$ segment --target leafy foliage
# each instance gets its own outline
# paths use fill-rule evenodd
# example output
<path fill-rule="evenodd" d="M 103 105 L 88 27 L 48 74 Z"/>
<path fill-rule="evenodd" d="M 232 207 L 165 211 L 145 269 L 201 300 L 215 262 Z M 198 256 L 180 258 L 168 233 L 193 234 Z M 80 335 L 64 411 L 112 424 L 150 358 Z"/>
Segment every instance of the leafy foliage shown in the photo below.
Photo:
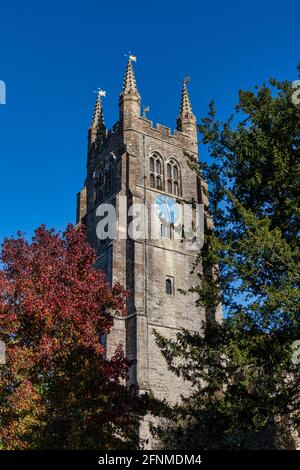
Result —
<path fill-rule="evenodd" d="M 103 273 L 94 268 L 95 254 L 86 241 L 84 228 L 69 226 L 63 236 L 42 226 L 36 230 L 32 242 L 28 242 L 20 233 L 17 238 L 4 240 L 1 258 L 3 268 L 0 273 L 0 339 L 5 342 L 7 350 L 7 363 L 0 366 L 0 441 L 2 449 L 87 449 L 98 448 L 107 449 L 134 448 L 138 445 L 135 432 L 136 423 L 142 414 L 140 402 L 133 392 L 124 386 L 128 365 L 120 346 L 110 359 L 106 358 L 104 348 L 100 340 L 110 332 L 113 322 L 112 314 L 125 315 L 124 299 L 126 295 L 120 285 L 110 287 Z"/>

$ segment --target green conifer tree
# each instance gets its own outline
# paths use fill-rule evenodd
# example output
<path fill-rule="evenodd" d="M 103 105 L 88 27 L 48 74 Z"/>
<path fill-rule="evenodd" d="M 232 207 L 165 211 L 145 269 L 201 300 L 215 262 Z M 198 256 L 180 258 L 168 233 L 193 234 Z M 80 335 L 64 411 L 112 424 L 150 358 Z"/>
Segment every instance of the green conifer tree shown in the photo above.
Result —
<path fill-rule="evenodd" d="M 171 370 L 193 384 L 193 395 L 163 413 L 169 420 L 167 424 L 153 430 L 161 440 L 162 446 L 180 449 L 195 449 L 294 448 L 294 432 L 300 429 L 300 355 L 296 349 L 300 334 L 299 296 L 300 290 L 299 236 L 300 194 L 300 105 L 296 105 L 291 98 L 294 91 L 289 81 L 279 82 L 272 79 L 268 83 L 249 91 L 240 91 L 238 104 L 234 113 L 225 123 L 217 122 L 214 104 L 210 104 L 210 112 L 199 127 L 203 143 L 208 145 L 212 162 L 194 170 L 203 171 L 210 185 L 210 209 L 215 228 L 207 231 L 201 255 L 206 273 L 218 266 L 219 276 L 209 277 L 199 274 L 199 303 L 211 311 L 222 303 L 224 318 L 221 323 L 213 321 L 203 325 L 203 335 L 186 332 L 179 334 L 174 342 L 157 335 L 157 340 Z"/>

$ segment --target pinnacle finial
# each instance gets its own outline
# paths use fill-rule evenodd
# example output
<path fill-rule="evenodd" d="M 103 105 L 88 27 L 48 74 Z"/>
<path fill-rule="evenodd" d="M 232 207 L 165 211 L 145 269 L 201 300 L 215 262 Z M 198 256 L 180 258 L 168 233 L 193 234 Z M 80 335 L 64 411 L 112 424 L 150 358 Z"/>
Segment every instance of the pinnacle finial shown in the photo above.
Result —
<path fill-rule="evenodd" d="M 183 85 L 182 92 L 180 110 L 180 115 L 183 116 L 192 116 L 193 114 L 191 103 L 189 96 L 187 87 L 187 83 L 191 80 L 189 76 L 186 76 L 183 81 Z"/>
<path fill-rule="evenodd" d="M 132 64 L 132 62 L 136 62 L 138 58 L 130 53 L 129 52 L 128 58 L 128 62 L 127 64 L 126 71 L 123 83 L 122 93 L 125 94 L 134 94 L 138 95 L 139 94 L 137 88 L 135 76 L 134 71 Z"/>
<path fill-rule="evenodd" d="M 107 133 L 104 121 L 103 109 L 102 104 L 101 97 L 106 97 L 106 92 L 98 88 L 98 90 L 93 92 L 97 94 L 97 98 L 94 110 L 93 116 L 89 130 L 89 145 L 97 146 L 102 145 L 106 138 Z"/>
<path fill-rule="evenodd" d="M 192 140 L 195 145 L 197 145 L 197 127 L 196 118 L 193 113 L 190 98 L 188 93 L 187 84 L 190 80 L 190 77 L 185 77 L 183 81 L 180 109 L 180 113 L 177 119 L 177 130 L 189 136 Z"/>
<path fill-rule="evenodd" d="M 92 117 L 91 127 L 100 129 L 98 128 L 104 127 L 104 119 L 102 103 L 101 98 L 106 96 L 106 92 L 98 87 L 98 90 L 93 92 L 97 94 L 97 98 L 94 110 L 93 119 Z"/>

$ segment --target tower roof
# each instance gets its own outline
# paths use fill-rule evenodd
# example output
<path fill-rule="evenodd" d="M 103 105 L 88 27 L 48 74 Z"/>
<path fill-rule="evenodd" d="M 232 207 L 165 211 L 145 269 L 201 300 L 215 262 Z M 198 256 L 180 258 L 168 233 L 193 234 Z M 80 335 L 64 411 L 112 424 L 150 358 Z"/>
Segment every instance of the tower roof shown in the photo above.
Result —
<path fill-rule="evenodd" d="M 136 82 L 132 61 L 136 61 L 135 57 L 130 55 L 128 59 L 125 75 L 123 83 L 122 93 L 125 94 L 132 94 L 139 95 L 137 87 Z"/>
<path fill-rule="evenodd" d="M 184 117 L 193 116 L 193 113 L 191 103 L 186 84 L 188 80 L 186 79 L 185 78 L 182 90 L 181 100 L 180 109 L 180 115 Z"/>

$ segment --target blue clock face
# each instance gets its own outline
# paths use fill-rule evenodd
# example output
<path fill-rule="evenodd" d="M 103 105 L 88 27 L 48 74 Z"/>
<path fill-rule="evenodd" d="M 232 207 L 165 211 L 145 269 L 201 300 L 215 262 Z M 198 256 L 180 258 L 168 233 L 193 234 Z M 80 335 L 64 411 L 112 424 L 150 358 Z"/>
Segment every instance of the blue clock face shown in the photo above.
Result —
<path fill-rule="evenodd" d="M 158 196 L 157 196 L 155 201 L 156 209 L 159 219 L 169 224 L 173 224 L 174 225 L 179 218 L 180 214 L 180 208 L 177 202 L 172 198 L 167 196 L 162 195 Z"/>

